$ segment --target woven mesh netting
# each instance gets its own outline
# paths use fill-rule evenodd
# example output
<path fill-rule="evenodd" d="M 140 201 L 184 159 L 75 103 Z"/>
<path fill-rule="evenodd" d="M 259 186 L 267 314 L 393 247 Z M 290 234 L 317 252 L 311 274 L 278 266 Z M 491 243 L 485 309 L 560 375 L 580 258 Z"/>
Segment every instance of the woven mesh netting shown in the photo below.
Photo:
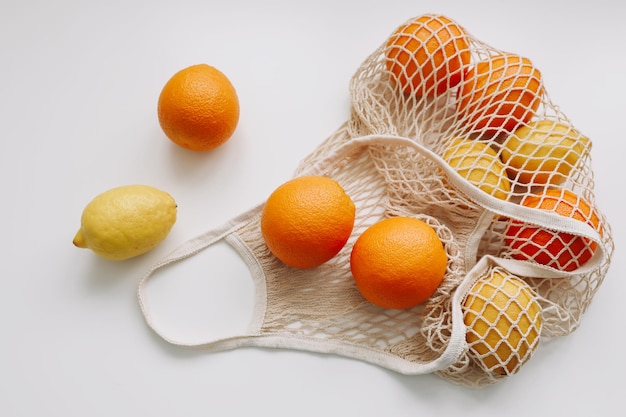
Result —
<path fill-rule="evenodd" d="M 421 374 L 437 367 L 435 363 L 447 349 L 451 334 L 451 294 L 465 275 L 463 239 L 456 239 L 451 229 L 435 216 L 423 211 L 391 204 L 388 181 L 378 167 L 378 163 L 389 163 L 394 153 L 387 154 L 384 161 L 378 159 L 378 148 L 370 144 L 379 143 L 383 150 L 388 146 L 385 139 L 374 138 L 363 142 L 352 141 L 330 157 L 320 158 L 302 170 L 299 174 L 324 175 L 336 179 L 357 206 L 354 229 L 346 245 L 335 257 L 318 267 L 310 269 L 295 269 L 284 264 L 271 253 L 259 235 L 260 216 L 237 232 L 239 237 L 251 251 L 264 272 L 264 285 L 267 300 L 259 334 L 288 335 L 299 341 L 290 347 L 341 354 L 371 362 L 408 374 Z M 350 255 L 353 244 L 364 230 L 384 218 L 400 215 L 416 217 L 431 226 L 444 244 L 448 259 L 448 264 L 443 282 L 429 300 L 415 307 L 402 310 L 381 308 L 370 303 L 359 293 L 350 271 Z M 395 161 L 410 170 L 419 169 L 421 159 L 414 150 L 414 158 Z M 347 129 L 341 127 L 331 140 L 349 140 Z M 399 150 L 407 144 L 393 144 L 393 149 Z M 441 188 L 443 178 L 435 178 Z"/>
<path fill-rule="evenodd" d="M 289 348 L 339 354 L 373 363 L 409 375 L 432 373 L 456 383 L 479 388 L 515 375 L 546 339 L 568 335 L 577 328 L 607 273 L 614 247 L 610 225 L 595 203 L 590 141 L 550 100 L 539 70 L 525 57 L 496 49 L 476 39 L 457 23 L 442 16 L 424 15 L 401 24 L 358 68 L 350 83 L 352 116 L 300 163 L 294 175 L 326 175 L 336 180 L 356 204 L 356 220 L 350 239 L 337 256 L 319 267 L 299 270 L 285 265 L 270 252 L 260 232 L 261 205 L 220 229 L 188 242 L 154 269 L 198 252 L 223 236 L 243 255 L 251 269 L 257 291 L 254 320 L 249 333 L 202 343 L 174 343 L 220 350 L 247 345 Z M 423 303 L 410 309 L 384 309 L 371 304 L 359 293 L 350 270 L 350 254 L 355 241 L 370 226 L 393 215 L 415 217 L 431 225 L 444 245 L 449 260 L 443 281 L 433 295 Z M 140 303 L 150 325 L 154 326 L 141 291 L 149 272 L 140 285 Z"/>
<path fill-rule="evenodd" d="M 352 242 L 366 226 L 384 217 L 404 215 L 427 219 L 437 230 L 449 253 L 450 263 L 443 285 L 426 304 L 409 311 L 383 311 L 364 302 L 358 295 L 346 267 L 351 243 L 325 269 L 331 276 L 309 272 L 307 280 L 291 279 L 302 284 L 301 288 L 278 286 L 276 291 L 301 292 L 303 305 L 292 303 L 293 297 L 273 293 L 273 299 L 286 301 L 273 313 L 279 322 L 291 310 L 311 312 L 308 292 L 318 294 L 311 280 L 320 280 L 332 287 L 331 294 L 315 295 L 315 303 L 329 302 L 318 311 L 339 313 L 331 319 L 307 323 L 296 314 L 291 327 L 300 331 L 324 334 L 391 352 L 408 361 L 425 362 L 443 354 L 449 342 L 453 327 L 451 311 L 455 292 L 461 291 L 468 340 L 474 337 L 452 365 L 436 371 L 440 376 L 466 385 L 483 386 L 516 373 L 543 339 L 566 335 L 576 329 L 608 270 L 613 249 L 612 229 L 595 203 L 590 141 L 551 101 L 539 71 L 528 58 L 497 49 L 479 40 L 455 22 L 442 16 L 427 15 L 405 21 L 362 63 L 351 80 L 352 113 L 350 119 L 303 160 L 295 175 L 305 174 L 349 142 L 365 136 L 388 135 L 410 139 L 420 149 L 379 140 L 344 158 L 344 163 L 321 173 L 337 178 L 357 204 L 358 217 Z M 513 287 L 509 279 L 493 280 L 494 271 L 521 284 Z M 493 313 L 475 312 L 478 300 Z M 490 289 L 471 285 L 492 278 Z M 479 316 L 469 319 L 472 312 Z"/>

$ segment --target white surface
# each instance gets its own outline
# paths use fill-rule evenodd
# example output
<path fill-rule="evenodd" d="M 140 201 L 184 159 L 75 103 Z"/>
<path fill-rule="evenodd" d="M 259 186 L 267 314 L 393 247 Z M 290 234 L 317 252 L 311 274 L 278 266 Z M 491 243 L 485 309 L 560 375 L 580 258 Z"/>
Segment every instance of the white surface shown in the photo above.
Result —
<path fill-rule="evenodd" d="M 318 1 L 302 5 L 284 1 L 123 1 L 98 2 L 28 0 L 0 5 L 0 102 L 3 245 L 0 300 L 0 414 L 4 416 L 182 416 L 235 415 L 263 411 L 275 416 L 350 415 L 372 416 L 451 415 L 461 416 L 614 415 L 622 410 L 626 362 L 623 357 L 626 344 L 624 258 L 621 254 L 624 232 L 623 113 L 626 94 L 623 21 L 626 5 L 614 1 L 570 2 L 525 1 L 511 6 L 501 2 L 425 1 Z M 262 201 L 278 184 L 290 178 L 297 164 L 349 116 L 348 81 L 362 60 L 407 18 L 434 11 L 453 17 L 475 35 L 494 46 L 529 56 L 542 71 L 550 96 L 585 134 L 592 137 L 597 201 L 613 227 L 617 250 L 611 268 L 577 332 L 542 346 L 520 373 L 506 382 L 477 391 L 461 387 L 434 376 L 407 377 L 353 359 L 299 352 L 250 348 L 214 354 L 183 350 L 166 344 L 148 329 L 138 308 L 135 287 L 146 270 L 183 241 L 216 226 Z M 99 192 L 126 183 L 147 183 L 171 192 L 179 204 L 179 219 L 167 240 L 150 254 L 122 263 L 107 262 L 71 245 L 84 205 Z M 163 136 L 156 117 L 156 102 L 162 85 L 177 70 L 202 61 L 220 68 L 236 86 L 241 102 L 241 121 L 231 141 L 212 153 L 196 154 L 176 147 Z M 195 260 L 180 268 L 181 286 L 157 293 L 164 309 L 178 310 L 190 328 L 225 332 L 248 320 L 251 292 L 244 265 L 229 252 L 215 250 L 211 271 Z M 194 288 L 196 292 L 184 304 L 179 297 L 190 296 L 177 288 Z M 198 307 L 206 290 L 208 311 Z M 206 276 L 222 278 L 209 286 Z"/>

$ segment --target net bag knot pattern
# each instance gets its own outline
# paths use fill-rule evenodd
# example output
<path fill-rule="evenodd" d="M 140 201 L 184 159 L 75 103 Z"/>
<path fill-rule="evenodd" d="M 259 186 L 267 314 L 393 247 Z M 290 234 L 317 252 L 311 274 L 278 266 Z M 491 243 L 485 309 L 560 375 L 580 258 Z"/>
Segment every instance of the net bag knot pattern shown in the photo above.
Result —
<path fill-rule="evenodd" d="M 608 271 L 614 246 L 610 225 L 595 203 L 590 142 L 551 101 L 539 71 L 528 58 L 493 48 L 477 39 L 457 23 L 443 16 L 425 15 L 405 21 L 361 64 L 350 81 L 351 117 L 301 161 L 294 175 L 325 175 L 337 180 L 358 207 L 354 229 L 342 252 L 318 268 L 299 270 L 284 265 L 269 252 L 259 231 L 262 204 L 189 241 L 149 271 L 139 285 L 139 302 L 148 324 L 168 342 L 185 346 L 200 346 L 210 351 L 256 346 L 298 349 L 349 356 L 409 375 L 433 373 L 458 384 L 477 387 L 497 382 L 516 373 L 544 340 L 574 332 Z M 227 240 L 248 264 L 255 286 L 254 316 L 248 332 L 229 337 L 200 341 L 177 341 L 162 333 L 151 312 L 144 290 L 150 276 L 160 268 L 198 253 L 219 240 Z M 382 309 L 367 302 L 358 292 L 349 269 L 350 249 L 360 234 L 369 226 L 391 215 L 417 217 L 432 226 L 443 243 L 449 259 L 444 281 L 427 302 L 407 310 Z"/>

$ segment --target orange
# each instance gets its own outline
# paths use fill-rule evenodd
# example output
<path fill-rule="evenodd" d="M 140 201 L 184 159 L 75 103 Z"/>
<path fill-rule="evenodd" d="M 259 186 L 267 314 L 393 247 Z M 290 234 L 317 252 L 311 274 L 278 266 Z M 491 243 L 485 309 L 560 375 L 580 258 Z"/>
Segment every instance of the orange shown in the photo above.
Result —
<path fill-rule="evenodd" d="M 535 114 L 540 104 L 544 92 L 541 74 L 528 58 L 513 54 L 492 55 L 467 69 L 457 94 L 457 109 L 463 120 L 471 130 L 480 131 L 489 134 L 496 134 L 502 131 L 512 132 L 520 125 L 529 121 Z"/>
<path fill-rule="evenodd" d="M 323 176 L 301 176 L 286 182 L 273 191 L 265 203 L 261 217 L 261 231 L 268 248 L 279 260 L 292 267 L 303 269 L 319 266 L 334 257 L 344 247 L 352 232 L 354 225 L 356 210 L 354 203 L 337 181 Z"/>
<path fill-rule="evenodd" d="M 447 268 L 447 255 L 442 242 L 433 228 L 419 219 L 408 217 L 391 217 L 378 222 L 367 228 L 356 241 L 351 252 L 350 267 L 357 287 L 363 297 L 373 304 L 383 308 L 398 309 L 411 308 L 424 302 L 432 295 L 442 282 Z"/>
<path fill-rule="evenodd" d="M 463 67 L 469 64 L 471 55 L 467 38 L 464 29 L 449 18 L 439 15 L 423 15 L 412 20 L 396 29 L 386 43 L 386 69 L 392 73 L 394 79 L 402 88 L 405 93 L 415 92 L 419 96 L 430 96 L 443 93 L 450 88 L 456 86 L 461 80 Z"/>
<path fill-rule="evenodd" d="M 205 64 L 200 64 L 188 67 L 176 73 L 167 81 L 160 94 L 158 102 L 158 117 L 161 128 L 169 139 L 181 147 L 195 151 L 206 151 L 211 150 L 225 143 L 233 134 L 238 124 L 240 111 L 238 97 L 235 89 L 228 78 L 216 68 Z"/>
<path fill-rule="evenodd" d="M 592 256 L 597 246 L 596 242 L 584 237 L 562 232 L 553 231 L 537 227 L 517 221 L 512 221 L 506 229 L 506 244 L 513 250 L 512 257 L 521 260 L 529 260 L 561 270 L 572 271 L 585 264 Z M 540 194 L 527 196 L 520 202 L 524 206 L 552 212 L 584 222 L 600 231 L 598 214 L 591 208 L 589 203 L 568 189 L 553 189 Z"/>

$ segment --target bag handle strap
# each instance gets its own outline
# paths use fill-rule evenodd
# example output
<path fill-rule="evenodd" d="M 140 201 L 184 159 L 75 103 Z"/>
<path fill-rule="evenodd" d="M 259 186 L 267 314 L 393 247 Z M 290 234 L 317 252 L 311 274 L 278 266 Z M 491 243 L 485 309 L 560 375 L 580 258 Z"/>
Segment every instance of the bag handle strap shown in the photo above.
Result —
<path fill-rule="evenodd" d="M 333 149 L 326 157 L 302 172 L 302 174 L 322 174 L 330 168 L 333 161 L 347 158 L 360 146 L 384 145 L 403 146 L 414 150 L 437 163 L 447 176 L 449 182 L 482 207 L 495 214 L 506 217 L 513 217 L 521 221 L 531 223 L 548 229 L 561 231 L 578 235 L 590 239 L 597 243 L 597 248 L 591 259 L 584 265 L 572 272 L 560 271 L 534 264 L 529 266 L 539 276 L 549 276 L 560 277 L 585 273 L 595 270 L 603 259 L 609 255 L 599 232 L 588 224 L 572 218 L 566 217 L 553 213 L 523 206 L 514 202 L 502 200 L 484 192 L 469 182 L 453 168 L 439 155 L 427 148 L 406 137 L 392 135 L 375 134 L 353 138 Z"/>
<path fill-rule="evenodd" d="M 220 351 L 244 346 L 279 347 L 342 354 L 378 364 L 405 374 L 420 374 L 445 369 L 456 361 L 465 347 L 461 305 L 461 297 L 471 281 L 472 273 L 468 275 L 454 295 L 452 305 L 453 326 L 451 338 L 443 354 L 429 363 L 398 363 L 398 358 L 376 351 L 364 353 L 363 349 L 337 344 L 301 340 L 296 336 L 288 334 L 264 334 L 261 330 L 266 300 L 265 285 L 257 285 L 255 289 L 255 310 L 252 323 L 247 333 L 198 341 L 183 341 L 168 337 L 158 325 L 148 305 L 145 289 L 150 279 L 157 270 L 198 253 L 223 239 L 234 248 L 249 266 L 252 277 L 258 282 L 264 279 L 262 267 L 236 232 L 258 216 L 263 207 L 263 203 L 216 228 L 200 235 L 184 243 L 147 271 L 139 283 L 137 293 L 141 310 L 149 327 L 170 344 L 186 347 L 202 347 L 209 351 Z M 351 139 L 335 148 L 321 160 L 300 173 L 300 175 L 321 175 L 333 168 L 334 161 L 347 159 L 361 147 L 375 145 L 392 145 L 409 147 L 438 163 L 452 183 L 488 210 L 501 215 L 514 215 L 522 220 L 527 219 L 532 222 L 562 228 L 596 240 L 599 244 L 594 257 L 583 268 L 594 268 L 605 252 L 598 232 L 586 224 L 570 218 L 557 219 L 555 215 L 523 207 L 511 202 L 500 200 L 484 193 L 469 183 L 436 154 L 407 138 L 389 135 L 370 135 Z M 528 275 L 550 277 L 581 273 L 581 268 L 572 272 L 559 272 L 521 261 L 485 257 L 471 270 L 474 274 L 489 263 L 505 264 L 511 272 L 524 272 Z"/>
<path fill-rule="evenodd" d="M 249 267 L 253 279 L 258 279 L 262 273 L 261 268 L 246 246 L 237 238 L 233 237 L 235 232 L 253 220 L 260 211 L 262 206 L 258 205 L 252 209 L 215 228 L 185 242 L 164 258 L 149 269 L 140 281 L 137 288 L 137 295 L 141 311 L 149 327 L 158 335 L 170 344 L 185 347 L 200 347 L 214 351 L 232 349 L 246 344 L 247 340 L 255 334 L 260 326 L 259 320 L 254 320 L 257 316 L 262 318 L 263 314 L 253 314 L 253 320 L 247 333 L 196 341 L 184 341 L 169 337 L 158 324 L 149 306 L 146 290 L 148 283 L 157 270 L 190 257 L 206 249 L 220 241 L 225 241 L 233 247 Z M 259 285 L 255 290 L 255 309 L 265 308 L 264 300 L 265 296 Z"/>

